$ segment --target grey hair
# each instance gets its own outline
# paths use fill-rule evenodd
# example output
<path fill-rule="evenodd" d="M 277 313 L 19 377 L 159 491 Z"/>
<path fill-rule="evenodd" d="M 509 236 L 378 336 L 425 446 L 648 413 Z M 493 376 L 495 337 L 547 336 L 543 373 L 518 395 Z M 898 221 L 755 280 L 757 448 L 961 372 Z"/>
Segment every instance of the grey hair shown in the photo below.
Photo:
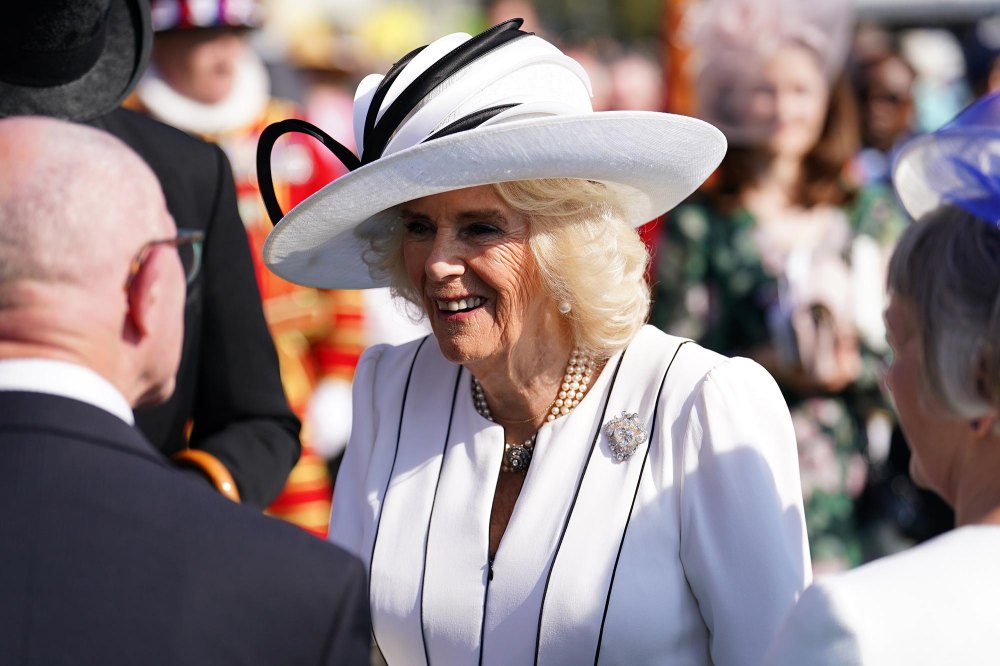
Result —
<path fill-rule="evenodd" d="M 650 256 L 637 233 L 627 221 L 623 206 L 615 192 L 602 183 L 577 179 L 560 178 L 499 183 L 491 185 L 502 200 L 514 210 L 528 218 L 531 230 L 528 243 L 539 271 L 542 287 L 555 302 L 570 302 L 571 309 L 567 316 L 575 344 L 583 350 L 600 357 L 608 357 L 626 346 L 646 321 L 650 305 L 650 290 L 644 276 Z M 421 298 L 407 277 L 402 259 L 402 229 L 398 222 L 398 208 L 382 213 L 387 234 L 369 238 L 370 247 L 363 257 L 374 278 L 389 281 L 393 294 L 419 306 Z"/>
<path fill-rule="evenodd" d="M 904 231 L 890 262 L 887 287 L 913 305 L 922 348 L 921 378 L 925 395 L 952 415 L 967 419 L 975 419 L 1000 406 L 1000 230 L 995 223 L 988 223 L 954 206 L 941 206 Z"/>

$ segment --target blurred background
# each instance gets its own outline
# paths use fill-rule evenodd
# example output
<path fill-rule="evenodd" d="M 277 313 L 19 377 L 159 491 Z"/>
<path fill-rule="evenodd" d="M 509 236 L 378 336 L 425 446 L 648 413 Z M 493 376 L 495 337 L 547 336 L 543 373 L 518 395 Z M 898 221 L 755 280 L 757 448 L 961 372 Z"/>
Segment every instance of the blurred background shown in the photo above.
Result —
<path fill-rule="evenodd" d="M 341 71 L 348 87 L 366 73 L 383 71 L 400 55 L 443 34 L 456 31 L 477 32 L 499 19 L 517 16 L 526 18 L 526 28 L 566 46 L 592 53 L 595 70 L 614 61 L 626 51 L 636 50 L 644 58 L 651 58 L 662 73 L 662 106 L 684 112 L 691 103 L 683 89 L 685 46 L 678 38 L 682 16 L 697 0 L 597 0 L 579 3 L 568 0 L 497 0 L 487 3 L 470 0 L 424 0 L 415 3 L 392 0 L 267 0 L 263 3 L 268 20 L 253 41 L 269 63 Z M 965 103 L 986 77 L 1000 48 L 1000 6 L 992 0 L 856 0 L 854 4 L 862 52 L 890 43 L 900 48 L 917 71 L 916 104 L 919 129 L 932 129 Z M 295 84 L 279 81 L 279 92 L 296 95 Z M 597 75 L 594 87 L 610 86 L 614 77 Z M 637 76 L 637 66 L 621 77 Z"/>
<path fill-rule="evenodd" d="M 726 131 L 732 149 L 716 176 L 688 204 L 640 229 L 654 257 L 649 275 L 654 288 L 653 324 L 726 354 L 751 356 L 775 375 L 788 401 L 796 428 L 810 542 L 817 572 L 848 568 L 928 539 L 952 527 L 951 513 L 939 500 L 915 487 L 908 476 L 908 452 L 880 379 L 890 359 L 881 322 L 885 261 L 907 220 L 889 188 L 892 157 L 902 141 L 938 128 L 977 96 L 1000 87 L 1000 7 L 995 0 L 741 0 L 421 0 L 152 0 L 156 36 L 152 65 L 128 105 L 223 146 L 234 167 L 241 213 L 251 242 L 266 315 L 280 355 L 286 394 L 305 424 L 303 459 L 271 511 L 321 536 L 326 533 L 332 485 L 350 430 L 350 380 L 362 349 L 377 342 L 400 342 L 426 332 L 382 292 L 319 292 L 284 283 L 263 268 L 259 251 L 272 225 L 260 202 L 254 158 L 258 136 L 267 124 L 289 117 L 305 118 L 354 151 L 353 92 L 364 75 L 384 72 L 404 53 L 457 30 L 473 34 L 513 16 L 579 61 L 591 76 L 594 110 L 627 109 L 666 111 L 703 117 Z M 271 155 L 275 190 L 284 211 L 343 173 L 343 165 L 311 139 L 284 137 Z M 826 275 L 801 269 L 830 248 Z M 818 353 L 800 359 L 804 334 L 815 337 Z M 781 176 L 789 165 L 797 175 L 791 186 Z M 821 343 L 827 333 L 833 341 L 824 355 Z"/>

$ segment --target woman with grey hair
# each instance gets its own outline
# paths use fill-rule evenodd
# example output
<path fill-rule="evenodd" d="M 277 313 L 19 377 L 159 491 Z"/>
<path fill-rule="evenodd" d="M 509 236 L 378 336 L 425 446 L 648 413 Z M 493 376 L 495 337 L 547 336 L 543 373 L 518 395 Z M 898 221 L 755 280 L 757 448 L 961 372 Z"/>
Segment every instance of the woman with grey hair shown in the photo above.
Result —
<path fill-rule="evenodd" d="M 911 550 L 843 574 L 821 578 L 803 596 L 778 636 L 767 663 L 776 665 L 927 664 L 996 664 L 1000 658 L 1000 636 L 995 629 L 996 602 L 1000 589 L 1000 411 L 1000 199 L 1000 175 L 989 168 L 1000 146 L 1000 93 L 979 100 L 942 130 L 905 145 L 894 170 L 894 183 L 905 207 L 919 220 L 903 234 L 891 260 L 888 279 L 889 303 L 885 313 L 887 333 L 895 357 L 886 378 L 911 452 L 911 474 L 917 483 L 939 494 L 955 510 L 957 529 Z"/>
<path fill-rule="evenodd" d="M 367 562 L 376 644 L 389 664 L 628 663 L 747 664 L 759 660 L 780 621 L 810 577 L 792 427 L 779 390 L 764 370 L 746 359 L 729 359 L 644 325 L 649 307 L 646 249 L 633 230 L 686 197 L 718 165 L 726 145 L 717 129 L 694 119 L 647 111 L 592 112 L 588 79 L 579 64 L 513 20 L 478 35 L 451 34 L 402 58 L 386 75 L 365 78 L 355 99 L 358 158 L 311 125 L 276 125 L 261 142 L 264 181 L 269 143 L 288 128 L 304 130 L 325 141 L 352 170 L 294 209 L 277 224 L 265 247 L 266 262 L 281 277 L 319 287 L 360 288 L 387 284 L 429 318 L 434 335 L 399 347 L 382 345 L 366 350 L 355 376 L 353 430 L 336 486 L 330 538 Z"/>

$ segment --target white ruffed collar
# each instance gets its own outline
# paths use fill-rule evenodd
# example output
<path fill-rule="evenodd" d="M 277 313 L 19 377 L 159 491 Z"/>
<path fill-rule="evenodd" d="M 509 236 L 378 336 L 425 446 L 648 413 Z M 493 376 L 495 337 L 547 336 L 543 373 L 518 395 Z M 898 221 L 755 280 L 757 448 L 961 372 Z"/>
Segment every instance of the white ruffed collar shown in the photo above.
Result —
<path fill-rule="evenodd" d="M 249 47 L 238 63 L 233 89 L 223 100 L 213 104 L 205 104 L 184 96 L 171 87 L 153 66 L 149 67 L 136 88 L 137 96 L 150 113 L 163 122 L 191 133 L 200 134 L 217 134 L 245 126 L 255 121 L 263 114 L 270 97 L 270 80 L 263 62 Z"/>

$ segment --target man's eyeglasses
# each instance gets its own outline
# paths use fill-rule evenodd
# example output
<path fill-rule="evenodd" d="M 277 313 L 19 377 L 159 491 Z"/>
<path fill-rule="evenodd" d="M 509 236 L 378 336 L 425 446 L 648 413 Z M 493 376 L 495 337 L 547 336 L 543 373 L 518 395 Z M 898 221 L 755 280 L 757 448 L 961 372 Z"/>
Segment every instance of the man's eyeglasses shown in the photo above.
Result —
<path fill-rule="evenodd" d="M 204 232 L 188 229 L 177 229 L 177 237 L 150 241 L 143 245 L 133 258 L 125 287 L 126 291 L 130 288 L 135 278 L 154 246 L 161 245 L 172 245 L 178 252 L 185 274 L 187 286 L 191 286 L 199 272 L 201 264 L 202 245 L 204 240 Z"/>

